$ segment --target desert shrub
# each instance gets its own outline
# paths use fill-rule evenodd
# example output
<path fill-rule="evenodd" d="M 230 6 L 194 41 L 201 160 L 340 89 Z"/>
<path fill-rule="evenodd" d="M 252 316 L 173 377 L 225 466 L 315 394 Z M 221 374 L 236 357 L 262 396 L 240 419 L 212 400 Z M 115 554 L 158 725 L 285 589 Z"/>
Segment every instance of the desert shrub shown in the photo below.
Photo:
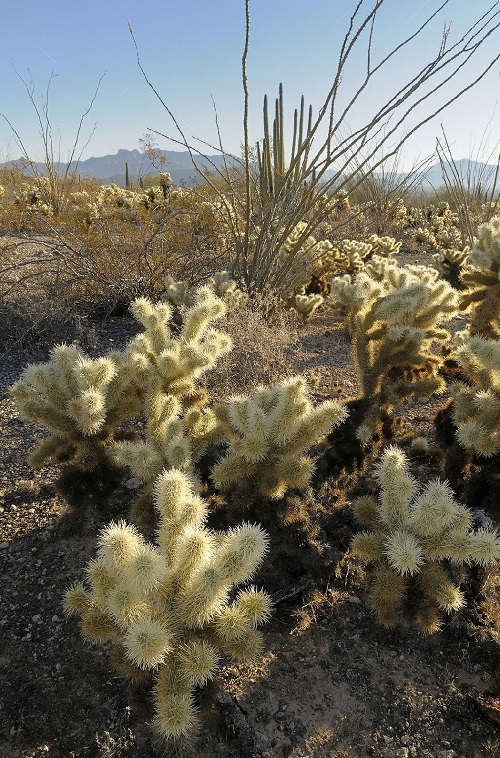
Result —
<path fill-rule="evenodd" d="M 122 522 L 111 524 L 100 534 L 98 556 L 86 567 L 90 587 L 81 584 L 69 588 L 65 598 L 65 609 L 69 613 L 81 616 L 82 635 L 87 640 L 98 645 L 109 641 L 113 663 L 124 677 L 150 685 L 154 715 L 151 725 L 158 736 L 174 742 L 194 736 L 198 721 L 193 693 L 215 675 L 220 651 L 242 661 L 254 658 L 261 648 L 261 636 L 256 627 L 269 616 L 270 600 L 266 593 L 252 587 L 240 590 L 235 598 L 232 588 L 250 579 L 267 550 L 267 537 L 259 527 L 247 524 L 226 533 L 213 533 L 202 525 L 207 515 L 205 502 L 193 492 L 189 478 L 176 469 L 161 474 L 155 485 L 155 503 L 159 518 L 158 534 L 154 545 L 148 544 L 133 527 Z"/>
<path fill-rule="evenodd" d="M 366 495 L 353 503 L 355 518 L 367 530 L 356 535 L 351 544 L 352 552 L 372 564 L 368 584 L 371 605 L 381 623 L 387 627 L 393 627 L 403 617 L 412 620 L 422 632 L 428 634 L 438 630 L 441 624 L 440 614 L 460 609 L 464 603 L 464 596 L 453 577 L 453 568 L 466 565 L 493 566 L 500 558 L 500 537 L 498 532 L 485 529 L 471 530 L 472 514 L 468 509 L 454 501 L 453 492 L 447 483 L 439 480 L 431 481 L 419 492 L 415 481 L 410 474 L 406 455 L 396 447 L 389 447 L 384 453 L 376 469 L 380 490 L 379 499 Z"/>

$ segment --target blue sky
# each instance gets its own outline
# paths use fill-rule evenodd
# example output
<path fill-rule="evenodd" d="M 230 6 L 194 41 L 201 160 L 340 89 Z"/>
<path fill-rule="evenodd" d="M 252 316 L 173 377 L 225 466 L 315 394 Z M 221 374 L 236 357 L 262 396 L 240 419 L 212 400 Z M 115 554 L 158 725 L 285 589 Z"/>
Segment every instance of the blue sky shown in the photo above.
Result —
<path fill-rule="evenodd" d="M 56 74 L 51 86 L 50 111 L 56 148 L 65 160 L 81 115 L 88 105 L 101 75 L 106 71 L 96 102 L 84 125 L 82 146 L 97 121 L 97 128 L 82 158 L 140 147 L 138 140 L 150 128 L 176 136 L 170 120 L 140 74 L 127 24 L 130 18 L 147 74 L 176 115 L 188 136 L 216 142 L 212 96 L 216 103 L 223 143 L 228 151 L 239 153 L 242 140 L 241 56 L 244 38 L 244 0 L 150 0 L 146 3 L 128 0 L 4 0 L 2 8 L 3 39 L 0 48 L 0 110 L 19 132 L 32 159 L 41 159 L 41 143 L 34 113 L 16 71 L 26 79 L 33 75 L 36 102 L 41 106 L 51 71 Z M 282 80 L 289 123 L 302 92 L 317 110 L 337 65 L 340 46 L 355 2 L 347 0 L 251 0 L 252 21 L 248 67 L 251 96 L 251 141 L 262 137 L 262 100 L 265 92 L 273 99 Z M 432 154 L 442 121 L 457 159 L 477 152 L 482 135 L 489 130 L 491 150 L 500 138 L 500 62 L 496 63 L 483 81 L 406 145 L 403 160 L 405 167 L 416 157 Z M 416 73 L 418 65 L 437 49 L 444 21 L 452 22 L 449 40 L 452 44 L 477 16 L 489 9 L 490 2 L 453 0 L 419 42 L 391 62 L 384 75 L 377 78 L 348 121 L 353 129 L 385 102 L 386 97 Z M 432 0 L 385 0 L 374 35 L 374 62 L 416 28 L 440 3 Z M 500 31 L 495 33 L 456 83 L 429 102 L 435 108 L 474 76 L 500 49 Z M 346 102 L 366 68 L 362 44 L 354 52 L 343 79 L 339 103 Z M 0 122 L 0 161 L 19 157 L 20 151 L 9 128 L 2 118 Z M 406 119 L 408 128 L 430 110 L 427 106 Z M 182 149 L 160 138 L 158 146 L 169 149 Z"/>

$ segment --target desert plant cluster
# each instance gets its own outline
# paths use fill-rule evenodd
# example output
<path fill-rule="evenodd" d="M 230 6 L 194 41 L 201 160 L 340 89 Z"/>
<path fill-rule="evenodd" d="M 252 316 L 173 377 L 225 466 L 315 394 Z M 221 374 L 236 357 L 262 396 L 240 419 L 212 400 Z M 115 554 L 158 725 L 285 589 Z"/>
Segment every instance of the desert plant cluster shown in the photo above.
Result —
<path fill-rule="evenodd" d="M 248 661 L 260 654 L 266 621 L 279 610 L 280 589 L 295 582 L 304 591 L 326 587 L 339 560 L 332 525 L 333 505 L 318 502 L 328 485 L 343 490 L 346 507 L 356 525 L 346 558 L 365 567 L 367 597 L 377 623 L 388 629 L 411 624 L 426 636 L 438 632 L 445 620 L 475 602 L 470 586 L 483 586 L 500 561 L 499 511 L 495 500 L 487 499 L 479 516 L 477 493 L 496 488 L 500 459 L 499 217 L 480 223 L 471 248 L 461 244 L 459 216 L 445 203 L 417 207 L 389 199 L 385 205 L 386 229 L 369 233 L 371 204 L 351 204 L 347 192 L 332 196 L 316 236 L 304 235 L 306 224 L 294 228 L 275 252 L 276 271 L 287 273 L 275 290 L 248 288 L 240 272 L 222 252 L 229 236 L 210 188 L 176 189 L 164 173 L 150 190 L 91 185 L 67 193 L 65 207 L 56 218 L 43 182 L 23 182 L 18 193 L 2 188 L 0 203 L 5 232 L 63 236 L 72 256 L 93 249 L 95 271 L 108 264 L 95 245 L 98 233 L 119 236 L 133 229 L 132 241 L 154 229 L 155 240 L 144 259 L 149 277 L 134 291 L 125 288 L 116 269 L 104 275 L 115 280 L 136 332 L 122 348 L 92 357 L 77 343 L 53 346 L 48 361 L 29 365 L 10 391 L 21 416 L 47 431 L 30 452 L 31 467 L 57 466 L 57 489 L 69 505 L 60 525 L 78 535 L 91 517 L 100 524 L 95 554 L 82 581 L 68 587 L 62 600 L 66 613 L 78 619 L 84 640 L 106 648 L 112 666 L 145 694 L 151 710 L 149 722 L 156 739 L 178 747 L 193 744 L 199 727 L 198 694 L 227 660 Z M 321 312 L 343 321 L 359 380 L 359 394 L 314 401 L 314 388 L 298 373 L 221 398 L 207 379 L 232 351 L 232 340 L 225 328 L 233 316 L 245 319 L 257 311 L 270 320 L 287 311 L 302 330 Z M 431 395 L 446 395 L 435 422 L 437 443 L 431 446 L 417 428 L 402 436 L 398 418 L 411 398 L 423 401 Z M 138 481 L 138 492 L 117 517 L 109 512 L 109 500 L 127 475 Z M 433 460 L 439 476 L 424 485 L 412 471 L 412 461 L 421 456 Z M 191 245 L 195 229 L 201 235 L 191 271 L 179 265 L 184 247 Z M 19 269 L 14 269 L 5 302 L 14 297 Z M 400 250 L 412 250 L 422 263 L 405 263 Z M 78 303 L 83 290 L 72 293 Z M 462 329 L 452 328 L 460 316 Z"/>

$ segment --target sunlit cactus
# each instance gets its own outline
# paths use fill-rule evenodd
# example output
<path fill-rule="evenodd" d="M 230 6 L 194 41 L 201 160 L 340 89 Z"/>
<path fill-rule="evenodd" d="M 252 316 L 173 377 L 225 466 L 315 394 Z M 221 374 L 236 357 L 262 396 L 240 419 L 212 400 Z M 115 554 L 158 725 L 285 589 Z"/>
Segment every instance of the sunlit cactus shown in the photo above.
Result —
<path fill-rule="evenodd" d="M 313 294 L 309 295 L 305 294 L 299 294 L 294 296 L 294 306 L 296 310 L 302 317 L 303 323 L 307 323 L 320 305 L 324 302 L 323 296 L 319 294 Z"/>
<path fill-rule="evenodd" d="M 67 613 L 81 617 L 82 635 L 95 644 L 110 643 L 112 651 L 112 660 L 121 672 L 133 681 L 142 679 L 151 682 L 154 713 L 152 725 L 157 735 L 174 742 L 190 737 L 196 730 L 198 718 L 194 701 L 194 688 L 203 686 L 215 673 L 220 653 L 229 654 L 237 660 L 247 660 L 259 653 L 262 635 L 256 628 L 268 618 L 271 604 L 267 594 L 252 587 L 243 588 L 235 597 L 231 591 L 233 587 L 250 579 L 266 553 L 268 538 L 260 527 L 246 524 L 225 533 L 214 533 L 203 526 L 207 513 L 205 502 L 193 492 L 190 480 L 183 471 L 173 469 L 162 474 L 155 484 L 155 505 L 158 512 L 159 526 L 156 544 L 150 544 L 131 526 L 123 522 L 113 523 L 101 532 L 97 557 L 87 567 L 87 584 L 76 584 L 67 591 L 64 604 Z"/>
<path fill-rule="evenodd" d="M 129 467 L 133 475 L 143 482 L 144 488 L 131 505 L 131 517 L 144 533 L 150 531 L 156 527 L 153 501 L 153 486 L 159 475 L 165 470 L 174 469 L 181 470 L 194 480 L 196 464 L 210 445 L 220 442 L 223 436 L 213 411 L 204 405 L 193 404 L 190 408 L 184 409 L 180 400 L 172 395 L 166 395 L 155 389 L 151 389 L 145 399 L 144 408 L 146 422 L 143 440 L 117 442 L 112 449 L 113 454 L 120 464 Z"/>
<path fill-rule="evenodd" d="M 231 278 L 226 270 L 217 272 L 208 280 L 207 285 L 211 287 L 217 297 L 220 297 L 225 303 L 229 310 L 233 310 L 244 305 L 248 302 L 248 295 L 237 286 L 237 282 Z"/>
<path fill-rule="evenodd" d="M 305 488 L 309 483 L 314 466 L 312 459 L 304 453 L 333 427 L 339 425 L 347 415 L 343 405 L 333 399 L 314 407 L 308 397 L 305 381 L 302 377 L 293 377 L 269 388 L 259 387 L 249 396 L 235 396 L 227 402 L 216 405 L 214 409 L 217 418 L 229 442 L 228 453 L 212 468 L 212 477 L 217 487 L 228 489 L 245 487 L 271 498 L 280 498 L 289 488 Z"/>
<path fill-rule="evenodd" d="M 479 239 L 469 254 L 467 264 L 461 278 L 462 283 L 465 290 L 461 298 L 459 308 L 463 311 L 471 310 L 470 334 L 478 334 L 488 338 L 496 338 L 500 327 L 500 217 L 493 217 L 491 221 L 480 226 L 478 232 Z"/>
<path fill-rule="evenodd" d="M 469 248 L 460 249 L 450 248 L 444 248 L 433 255 L 434 264 L 443 279 L 447 281 L 457 290 L 461 290 L 463 286 L 461 278 L 469 252 Z"/>
<path fill-rule="evenodd" d="M 195 288 L 191 286 L 185 281 L 179 281 L 167 274 L 164 278 L 165 290 L 162 294 L 162 299 L 166 302 L 176 307 L 181 306 L 192 307 L 194 303 L 195 293 Z"/>
<path fill-rule="evenodd" d="M 478 336 L 472 336 L 465 340 L 453 355 L 462 368 L 469 383 L 457 382 L 450 387 L 453 401 L 451 405 L 453 420 L 457 427 L 456 436 L 459 443 L 471 452 L 487 457 L 493 456 L 500 452 L 500 341 L 494 341 Z"/>
<path fill-rule="evenodd" d="M 371 255 L 377 255 L 385 257 L 389 257 L 396 253 L 400 250 L 402 243 L 401 241 L 397 241 L 393 238 L 389 236 L 381 236 L 374 234 L 369 237 L 367 241 L 371 246 Z"/>
<path fill-rule="evenodd" d="M 452 491 L 447 482 L 432 480 L 420 491 L 409 471 L 408 460 L 399 448 L 391 446 L 384 452 L 376 470 L 380 488 L 380 499 L 369 496 L 362 497 L 353 503 L 355 516 L 360 525 L 367 529 L 354 537 L 351 546 L 352 552 L 372 564 L 368 582 L 371 605 L 383 626 L 392 627 L 403 617 L 409 617 L 424 634 L 437 631 L 441 624 L 440 613 L 458 610 L 464 603 L 464 596 L 447 569 L 448 564 L 457 566 L 474 564 L 488 568 L 500 560 L 500 536 L 497 531 L 482 529 L 471 531 L 472 515 L 468 509 L 454 501 Z"/>
<path fill-rule="evenodd" d="M 358 272 L 363 268 L 365 260 L 372 252 L 372 244 L 368 242 L 364 242 L 353 240 L 345 239 L 338 245 L 342 259 L 344 269 L 350 274 L 354 274 Z"/>
<path fill-rule="evenodd" d="M 55 462 L 76 461 L 81 468 L 94 468 L 96 459 L 101 460 L 104 453 L 103 446 L 111 441 L 119 423 L 140 413 L 140 402 L 138 392 L 134 389 L 132 376 L 125 366 L 123 354 L 113 353 L 106 357 L 92 360 L 75 345 L 59 345 L 51 350 L 51 360 L 46 363 L 29 365 L 19 380 L 9 389 L 23 417 L 47 428 L 51 435 L 36 446 L 30 456 L 30 463 L 35 467 L 40 467 L 49 459 Z"/>
<path fill-rule="evenodd" d="M 214 366 L 218 358 L 232 349 L 229 336 L 210 327 L 211 323 L 226 313 L 226 305 L 216 297 L 210 287 L 201 287 L 196 291 L 194 305 L 184 313 L 182 328 L 177 336 L 173 335 L 169 322 L 172 315 L 172 308 L 166 301 L 153 304 L 146 298 L 136 299 L 132 304 L 131 309 L 135 317 L 144 326 L 144 331 L 131 340 L 126 351 L 128 366 L 137 378 L 137 386 L 146 388 L 146 393 L 152 385 L 165 394 L 172 394 L 180 398 L 188 397 L 196 392 L 196 380 L 205 372 Z"/>
<path fill-rule="evenodd" d="M 233 310 L 247 303 L 248 299 L 248 295 L 237 287 L 237 282 L 231 278 L 227 271 L 218 271 L 207 281 L 206 286 L 210 287 L 214 294 L 223 301 L 229 310 Z M 163 300 L 178 308 L 181 306 L 191 307 L 195 304 L 197 288 L 195 286 L 191 286 L 186 282 L 176 280 L 168 275 L 164 277 L 165 290 L 162 296 Z"/>
<path fill-rule="evenodd" d="M 432 351 L 433 344 L 446 342 L 450 336 L 448 331 L 439 325 L 448 320 L 456 313 L 457 295 L 447 282 L 439 281 L 437 271 L 430 268 L 411 266 L 401 268 L 377 256 L 354 280 L 343 279 L 343 286 L 334 284 L 332 289 L 337 296 L 341 294 L 350 309 L 348 324 L 353 333 L 353 354 L 358 372 L 361 392 L 360 397 L 369 403 L 357 434 L 362 443 L 370 440 L 381 411 L 387 411 L 402 400 L 415 394 L 425 395 L 444 390 L 445 383 L 438 373 L 440 359 Z"/>

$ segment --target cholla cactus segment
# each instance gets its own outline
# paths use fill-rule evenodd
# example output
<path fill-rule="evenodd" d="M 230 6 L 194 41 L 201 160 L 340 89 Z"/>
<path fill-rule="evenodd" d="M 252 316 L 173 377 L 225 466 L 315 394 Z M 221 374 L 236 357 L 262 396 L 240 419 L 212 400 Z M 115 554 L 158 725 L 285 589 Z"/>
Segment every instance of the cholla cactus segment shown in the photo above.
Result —
<path fill-rule="evenodd" d="M 463 595 L 446 571 L 444 560 L 457 564 L 492 566 L 500 560 L 500 535 L 494 530 L 471 530 L 471 515 L 465 508 L 454 501 L 453 494 L 448 484 L 439 480 L 431 481 L 419 492 L 409 473 L 408 459 L 398 447 L 389 447 L 384 453 L 377 467 L 377 476 L 380 483 L 380 496 L 378 502 L 371 498 L 364 498 L 354 504 L 354 514 L 361 525 L 370 529 L 355 536 L 351 545 L 353 552 L 374 565 L 370 588 L 371 604 L 383 624 L 393 626 L 405 607 L 412 608 L 413 619 L 425 634 L 439 627 L 439 610 L 451 611 L 463 606 Z"/>
<path fill-rule="evenodd" d="M 227 271 L 221 271 L 215 273 L 207 282 L 207 286 L 212 290 L 215 296 L 223 300 L 229 310 L 233 310 L 244 305 L 248 302 L 248 295 L 237 287 L 237 282 L 231 278 Z M 162 299 L 176 307 L 184 306 L 188 308 L 192 308 L 196 300 L 196 288 L 183 281 L 177 281 L 172 277 L 168 275 L 164 277 L 165 290 L 162 295 Z"/>
<path fill-rule="evenodd" d="M 342 423 L 347 415 L 345 408 L 338 401 L 332 400 L 315 407 L 310 403 L 304 379 L 298 375 L 268 388 L 260 387 L 249 397 L 237 396 L 225 403 L 215 406 L 214 412 L 229 442 L 228 453 L 212 468 L 212 477 L 217 486 L 223 489 L 257 487 L 260 494 L 273 498 L 279 498 L 290 488 L 305 488 L 309 483 L 314 464 L 304 453 L 333 427 Z"/>
<path fill-rule="evenodd" d="M 255 629 L 269 617 L 270 600 L 266 593 L 252 588 L 243 589 L 230 603 L 231 588 L 251 577 L 267 551 L 268 537 L 259 527 L 249 524 L 216 535 L 202 525 L 206 517 L 206 505 L 194 494 L 189 477 L 179 469 L 162 473 L 155 485 L 155 503 L 160 519 L 157 544 L 152 546 L 131 526 L 123 522 L 109 525 L 100 535 L 98 557 L 89 568 L 90 586 L 73 586 L 67 591 L 64 605 L 68 614 L 80 616 L 85 636 L 95 642 L 110 640 L 116 661 L 126 659 L 132 672 L 139 669 L 151 672 L 155 718 L 152 726 L 160 736 L 173 740 L 191 733 L 196 723 L 192 688 L 201 685 L 214 676 L 220 652 L 233 655 L 238 651 L 242 659 L 259 648 L 260 633 Z"/>
<path fill-rule="evenodd" d="M 75 456 L 75 450 L 89 443 L 98 444 L 112 437 L 113 431 L 122 420 L 138 415 L 140 408 L 138 394 L 132 383 L 132 376 L 123 368 L 123 355 L 114 352 L 107 357 L 92 360 L 76 346 L 58 345 L 51 352 L 51 360 L 47 363 L 29 365 L 20 379 L 11 387 L 10 392 L 17 404 L 21 415 L 30 420 L 47 427 L 53 433 L 32 452 L 31 461 L 33 465 L 40 466 L 49 458 L 57 461 L 60 456 L 66 460 Z"/>
<path fill-rule="evenodd" d="M 497 337 L 500 324 L 500 217 L 493 217 L 489 223 L 482 224 L 478 230 L 478 240 L 470 252 L 461 279 L 465 291 L 460 299 L 460 311 L 472 310 L 470 332 L 489 338 Z"/>
<path fill-rule="evenodd" d="M 160 302 L 154 305 L 144 297 L 133 301 L 131 308 L 134 315 L 144 326 L 144 331 L 131 341 L 126 351 L 126 357 L 130 371 L 136 374 L 138 386 L 145 387 L 147 392 L 153 389 L 182 398 L 192 395 L 196 390 L 196 381 L 205 371 L 214 366 L 218 358 L 231 349 L 231 340 L 227 335 L 210 327 L 211 323 L 221 317 L 226 312 L 226 306 L 213 292 L 209 287 L 201 287 L 196 291 L 194 305 L 186 311 L 181 335 L 173 336 L 168 322 L 173 312 L 169 304 Z"/>
<path fill-rule="evenodd" d="M 372 251 L 372 244 L 368 242 L 364 242 L 346 239 L 340 243 L 339 248 L 343 256 L 346 260 L 346 267 L 350 273 L 355 273 L 362 269 L 365 259 L 369 256 Z"/>
<path fill-rule="evenodd" d="M 179 281 L 168 275 L 164 277 L 165 290 L 162 295 L 162 299 L 168 303 L 176 307 L 183 305 L 188 307 L 192 307 L 194 303 L 194 289 L 187 282 Z"/>
<path fill-rule="evenodd" d="M 455 383 L 450 388 L 453 396 L 452 413 L 454 422 L 458 428 L 456 435 L 460 444 L 467 449 L 482 456 L 489 457 L 500 452 L 500 342 L 473 335 L 464 341 L 452 356 L 458 361 L 467 377 L 468 383 Z"/>

